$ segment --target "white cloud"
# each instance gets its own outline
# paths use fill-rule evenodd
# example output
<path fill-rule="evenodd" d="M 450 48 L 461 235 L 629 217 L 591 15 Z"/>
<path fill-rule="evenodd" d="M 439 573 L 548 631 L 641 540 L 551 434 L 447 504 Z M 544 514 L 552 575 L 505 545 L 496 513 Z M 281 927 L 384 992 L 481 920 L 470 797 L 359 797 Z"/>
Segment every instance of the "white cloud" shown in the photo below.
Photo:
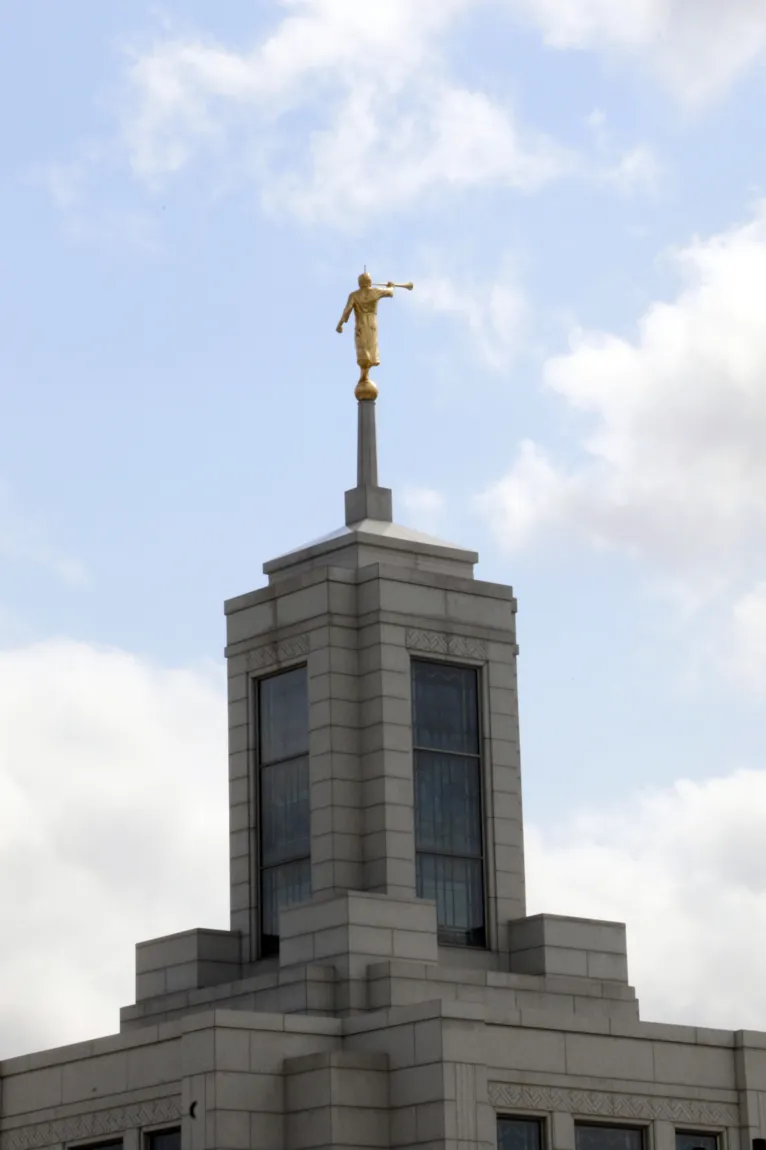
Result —
<path fill-rule="evenodd" d="M 634 0 L 621 3 L 610 0 L 508 0 L 512 12 L 520 13 L 535 23 L 550 46 L 560 49 L 590 49 L 646 61 L 659 77 L 684 100 L 693 103 L 718 95 L 728 87 L 736 77 L 761 56 L 766 48 L 766 10 L 761 0 Z"/>
<path fill-rule="evenodd" d="M 573 532 L 595 544 L 616 548 L 648 560 L 657 570 L 685 582 L 689 588 L 721 588 L 758 569 L 766 557 L 766 456 L 762 449 L 766 430 L 766 333 L 760 303 L 766 292 L 766 213 L 760 208 L 750 222 L 705 240 L 696 240 L 674 257 L 685 284 L 673 302 L 655 302 L 639 320 L 637 337 L 631 340 L 604 332 L 574 331 L 568 353 L 551 358 L 544 367 L 545 383 L 560 399 L 580 437 L 581 461 L 573 465 L 558 464 L 538 444 L 526 443 L 510 473 L 482 497 L 500 540 L 512 547 L 527 544 L 540 535 Z"/>
<path fill-rule="evenodd" d="M 434 489 L 423 487 L 406 487 L 401 493 L 401 499 L 405 513 L 405 517 L 410 519 L 415 529 L 433 533 L 437 533 L 445 511 L 445 501 L 443 495 Z"/>
<path fill-rule="evenodd" d="M 519 349 L 523 336 L 527 308 L 524 295 L 518 284 L 516 275 L 510 259 L 506 259 L 497 275 L 490 282 L 480 281 L 469 274 L 447 274 L 438 270 L 418 276 L 413 300 L 421 307 L 453 321 L 457 320 L 465 326 L 477 351 L 486 365 L 495 371 L 506 369 Z"/>
<path fill-rule="evenodd" d="M 623 193 L 643 192 L 652 195 L 656 194 L 659 188 L 662 175 L 662 168 L 657 157 L 651 148 L 646 145 L 638 145 L 624 152 L 613 165 L 605 170 L 602 177 L 605 183 L 610 184 Z"/>
<path fill-rule="evenodd" d="M 663 174 L 663 168 L 653 149 L 645 144 L 636 145 L 622 152 L 615 150 L 607 124 L 607 117 L 601 109 L 594 109 L 585 120 L 592 134 L 597 151 L 601 158 L 601 164 L 596 170 L 596 180 L 624 194 L 643 193 L 654 197 L 659 191 Z"/>
<path fill-rule="evenodd" d="M 766 990 L 761 973 L 766 932 L 766 771 L 743 770 L 701 783 L 680 781 L 671 788 L 634 797 L 618 809 L 591 809 L 556 829 L 528 828 L 526 840 L 530 913 L 546 912 L 627 921 L 629 976 L 638 993 L 642 1019 L 729 1028 L 766 1029 Z"/>
<path fill-rule="evenodd" d="M 766 691 L 766 582 L 759 581 L 745 593 L 735 599 L 731 607 L 728 623 L 728 641 L 723 653 L 725 665 L 733 679 L 751 693 L 763 695 Z"/>
<path fill-rule="evenodd" d="M 536 541 L 542 533 L 560 530 L 563 526 L 574 483 L 560 472 L 544 451 L 534 442 L 527 440 L 521 443 L 518 456 L 510 472 L 480 496 L 478 502 L 480 508 L 489 519 L 499 544 L 509 550 L 520 549 Z"/>
<path fill-rule="evenodd" d="M 214 141 L 235 124 L 238 109 L 250 126 L 255 113 L 263 114 L 257 128 L 262 134 L 279 115 L 305 105 L 315 107 L 319 97 L 347 97 L 353 105 L 355 94 L 373 85 L 381 108 L 406 85 L 414 71 L 431 63 L 440 35 L 468 0 L 425 0 L 414 6 L 407 0 L 390 0 L 386 5 L 362 6 L 352 0 L 281 0 L 287 13 L 274 32 L 250 51 L 231 50 L 208 39 L 166 35 L 149 50 L 135 50 L 129 74 L 131 100 L 124 131 L 135 171 L 145 178 L 156 179 L 185 165 L 200 145 Z"/>
<path fill-rule="evenodd" d="M 176 30 L 166 22 L 153 42 L 129 49 L 118 142 L 87 147 L 78 163 L 50 165 L 43 177 L 73 240 L 117 242 L 154 253 L 158 245 L 149 217 L 131 210 L 96 211 L 87 194 L 93 168 L 127 159 L 133 175 L 155 192 L 199 161 L 212 166 L 217 190 L 254 186 L 267 211 L 354 230 L 371 217 L 413 206 L 423 211 L 435 192 L 493 186 L 530 193 L 551 181 L 569 176 L 626 193 L 656 192 L 659 164 L 646 143 L 596 157 L 582 155 L 544 133 L 519 124 L 510 105 L 486 91 L 461 85 L 449 76 L 447 66 L 448 34 L 454 35 L 462 20 L 478 20 L 487 7 L 464 0 L 392 0 L 371 7 L 352 0 L 279 0 L 284 15 L 272 32 L 250 49 L 228 46 L 200 33 Z"/>
<path fill-rule="evenodd" d="M 708 673 L 721 674 L 757 693 L 766 692 L 766 596 L 761 578 L 766 557 L 766 455 L 762 449 L 766 434 L 766 333 L 759 303 L 766 293 L 766 206 L 760 205 L 749 222 L 690 245 L 673 256 L 684 285 L 672 302 L 654 302 L 639 320 L 633 340 L 605 332 L 573 331 L 568 353 L 548 359 L 543 380 L 560 401 L 579 450 L 574 462 L 558 460 L 539 443 L 524 441 L 509 472 L 479 497 L 479 506 L 489 520 L 501 545 L 511 550 L 546 542 L 581 541 L 627 554 L 644 563 L 653 580 L 683 608 L 686 624 L 695 625 L 703 608 L 708 643 L 694 642 Z"/>
<path fill-rule="evenodd" d="M 5 944 L 0 955 L 0 1058 L 119 1030 L 119 1007 L 134 1001 L 134 945 L 141 940 L 197 926 L 228 927 L 228 851 L 225 687 L 221 672 L 158 669 L 126 653 L 63 640 L 0 652 L 0 898 Z"/>
<path fill-rule="evenodd" d="M 205 35 L 164 27 L 151 44 L 130 51 L 120 141 L 136 176 L 155 190 L 198 160 L 214 160 L 217 181 L 227 187 L 255 185 L 264 206 L 273 211 L 353 229 L 368 218 L 410 205 L 423 206 L 437 189 L 458 191 L 492 184 L 529 193 L 554 179 L 573 177 L 626 193 L 656 194 L 663 170 L 647 141 L 599 157 L 581 155 L 543 133 L 519 124 L 510 107 L 487 91 L 463 86 L 449 77 L 446 64 L 448 37 L 459 33 L 461 21 L 480 21 L 491 6 L 463 0 L 389 0 L 385 4 L 363 5 L 356 0 L 281 0 L 282 18 L 269 34 L 249 50 L 230 47 Z M 507 0 L 510 11 L 534 21 L 549 44 L 558 48 L 595 48 L 648 57 L 688 100 L 699 99 L 722 88 L 766 47 L 766 18 L 759 0 L 696 0 L 641 0 L 618 5 L 609 0 Z M 125 213 L 96 227 L 139 246 L 154 247 L 146 218 Z M 59 165 L 48 175 L 52 194 L 61 203 L 76 194 L 75 171 Z M 69 205 L 73 236 L 87 239 L 95 224 Z"/>
<path fill-rule="evenodd" d="M 303 220 L 355 223 L 359 218 L 415 203 L 440 186 L 456 190 L 492 184 L 530 192 L 553 179 L 577 171 L 576 157 L 547 137 L 520 132 L 509 111 L 483 93 L 474 92 L 418 77 L 416 90 L 408 86 L 389 98 L 388 106 L 381 106 L 380 92 L 371 84 L 363 83 L 351 90 L 331 127 L 315 132 L 310 139 L 310 170 L 299 168 L 273 180 L 265 199 L 272 208 L 287 207 Z"/>
<path fill-rule="evenodd" d="M 156 187 L 203 156 L 212 156 L 229 181 L 254 181 L 267 208 L 311 222 L 321 221 L 352 228 L 370 216 L 426 201 L 435 189 L 461 190 L 490 184 L 530 192 L 554 179 L 570 176 L 612 186 L 623 192 L 654 190 L 659 165 L 645 144 L 598 161 L 581 156 L 542 133 L 520 127 L 509 107 L 485 91 L 467 88 L 449 79 L 445 66 L 445 34 L 455 31 L 461 17 L 476 19 L 478 8 L 464 0 L 391 0 L 385 5 L 359 5 L 356 0 L 282 0 L 287 13 L 270 36 L 250 50 L 237 50 L 198 36 L 164 33 L 150 48 L 133 51 L 129 70 L 123 134 L 133 171 L 139 178 Z"/>

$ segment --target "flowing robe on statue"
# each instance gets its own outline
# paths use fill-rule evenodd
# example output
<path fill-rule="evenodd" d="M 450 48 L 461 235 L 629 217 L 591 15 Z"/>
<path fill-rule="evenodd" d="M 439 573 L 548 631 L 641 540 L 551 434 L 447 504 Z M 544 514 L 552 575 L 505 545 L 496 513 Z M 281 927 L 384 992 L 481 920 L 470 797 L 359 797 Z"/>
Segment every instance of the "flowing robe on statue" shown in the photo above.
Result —
<path fill-rule="evenodd" d="M 350 294 L 344 313 L 344 323 L 353 310 L 355 317 L 355 342 L 358 366 L 363 369 L 379 365 L 378 329 L 377 324 L 377 303 L 381 298 L 394 296 L 393 288 L 370 288 L 359 288 Z"/>

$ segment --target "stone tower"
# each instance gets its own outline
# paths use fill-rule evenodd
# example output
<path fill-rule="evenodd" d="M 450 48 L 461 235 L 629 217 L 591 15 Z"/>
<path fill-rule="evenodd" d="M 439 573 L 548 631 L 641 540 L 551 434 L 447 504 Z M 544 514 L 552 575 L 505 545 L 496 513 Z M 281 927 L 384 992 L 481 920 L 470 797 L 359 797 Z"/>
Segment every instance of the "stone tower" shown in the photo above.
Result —
<path fill-rule="evenodd" d="M 515 602 L 511 588 L 474 579 L 475 552 L 393 523 L 391 491 L 378 485 L 375 399 L 358 395 L 357 484 L 345 494 L 345 526 L 263 565 L 269 585 L 226 602 L 229 717 L 230 931 L 198 929 L 137 944 L 136 1003 L 120 1012 L 123 1031 L 212 1007 L 345 1017 L 402 1003 L 480 993 L 499 1004 L 594 1012 L 636 1019 L 639 1008 L 628 980 L 624 925 L 543 915 L 526 918 L 516 667 Z"/>
<path fill-rule="evenodd" d="M 352 967 L 376 954 L 379 923 L 411 923 L 400 957 L 496 968 L 508 960 L 508 921 L 525 915 L 524 869 L 516 679 L 515 601 L 510 588 L 474 579 L 475 552 L 394 524 L 391 491 L 378 485 L 374 399 L 358 402 L 358 484 L 345 495 L 345 527 L 263 565 L 269 586 L 227 602 L 231 839 L 231 928 L 242 935 L 244 961 L 256 964 L 278 949 L 281 964 L 323 959 L 336 944 Z"/>

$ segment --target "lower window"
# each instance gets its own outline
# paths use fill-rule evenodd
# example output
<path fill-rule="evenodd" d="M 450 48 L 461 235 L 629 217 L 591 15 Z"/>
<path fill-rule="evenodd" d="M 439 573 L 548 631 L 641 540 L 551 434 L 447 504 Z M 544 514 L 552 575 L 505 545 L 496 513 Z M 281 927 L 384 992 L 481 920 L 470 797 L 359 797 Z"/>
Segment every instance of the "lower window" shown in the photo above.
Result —
<path fill-rule="evenodd" d="M 507 1117 L 498 1119 L 498 1150 L 543 1150 L 543 1125 L 541 1120 L 536 1119 Z"/>
<path fill-rule="evenodd" d="M 719 1144 L 719 1137 L 717 1134 L 705 1133 L 699 1133 L 683 1131 L 676 1131 L 675 1138 L 675 1146 L 676 1150 L 718 1150 Z"/>
<path fill-rule="evenodd" d="M 307 858 L 263 869 L 261 878 L 263 955 L 278 953 L 279 913 L 282 908 L 300 902 L 307 901 L 311 896 L 311 860 Z"/>
<path fill-rule="evenodd" d="M 610 1126 L 598 1124 L 575 1124 L 575 1140 L 576 1150 L 644 1150 L 644 1134 L 643 1129 L 618 1126 Z"/>
<path fill-rule="evenodd" d="M 158 1131 L 148 1132 L 145 1137 L 146 1150 L 181 1150 L 181 1132 L 180 1128 L 175 1128 Z"/>

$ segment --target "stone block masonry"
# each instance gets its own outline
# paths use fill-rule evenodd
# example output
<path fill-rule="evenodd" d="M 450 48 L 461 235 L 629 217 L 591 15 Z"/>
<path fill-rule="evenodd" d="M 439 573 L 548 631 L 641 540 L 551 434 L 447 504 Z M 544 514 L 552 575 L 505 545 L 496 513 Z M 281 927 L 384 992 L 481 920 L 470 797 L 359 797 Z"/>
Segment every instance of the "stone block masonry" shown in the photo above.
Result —
<path fill-rule="evenodd" d="M 543 914 L 512 921 L 509 925 L 510 970 L 522 974 L 575 976 L 605 980 L 628 984 L 626 929 L 622 923 Z"/>
<path fill-rule="evenodd" d="M 231 928 L 243 935 L 243 961 L 259 959 L 258 815 L 254 680 L 305 663 L 309 693 L 309 754 L 312 897 L 323 901 L 341 890 L 358 890 L 407 900 L 416 895 L 416 850 L 414 816 L 411 673 L 412 659 L 434 659 L 477 667 L 480 679 L 488 952 L 501 967 L 508 952 L 506 922 L 526 912 L 516 683 L 515 602 L 511 588 L 472 579 L 472 553 L 461 554 L 461 574 L 424 570 L 412 564 L 410 551 L 391 545 L 382 562 L 364 564 L 361 550 L 355 569 L 336 567 L 337 550 L 329 545 L 312 552 L 313 569 L 287 563 L 266 589 L 227 602 L 230 717 Z M 385 549 L 392 540 L 384 535 L 380 545 Z M 344 545 L 355 547 L 353 532 Z"/>
<path fill-rule="evenodd" d="M 285 1087 L 285 1150 L 390 1150 L 390 1130 L 388 1058 L 385 1054 L 339 1051 L 308 1055 L 286 1060 L 284 1065 Z"/>
<path fill-rule="evenodd" d="M 436 905 L 428 900 L 405 899 L 371 893 L 346 891 L 331 899 L 309 902 L 283 909 L 280 918 L 280 966 L 285 969 L 313 962 L 330 966 L 336 971 L 336 1008 L 340 1014 L 368 1009 L 368 967 L 385 959 L 397 959 L 436 964 L 438 960 Z"/>
<path fill-rule="evenodd" d="M 213 986 L 233 981 L 241 976 L 241 936 L 234 932 L 199 928 L 136 944 L 136 1003 L 165 994 Z"/>

